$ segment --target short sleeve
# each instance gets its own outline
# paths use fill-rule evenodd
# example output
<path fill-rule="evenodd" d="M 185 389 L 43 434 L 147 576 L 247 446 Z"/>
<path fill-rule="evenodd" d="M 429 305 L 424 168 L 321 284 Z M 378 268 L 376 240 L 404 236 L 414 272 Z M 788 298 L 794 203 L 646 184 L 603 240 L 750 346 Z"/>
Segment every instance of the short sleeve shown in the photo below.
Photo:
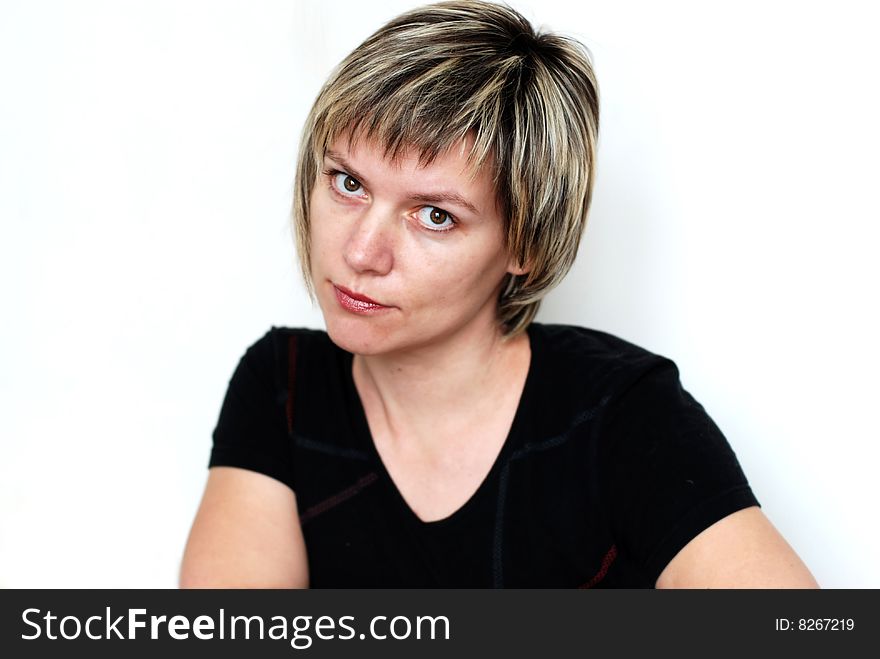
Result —
<path fill-rule="evenodd" d="M 262 473 L 286 484 L 293 489 L 292 446 L 287 428 L 286 401 L 287 397 L 286 384 L 287 345 L 274 327 L 247 350 L 239 362 L 230 380 L 213 435 L 213 446 L 208 467 L 233 466 Z"/>
<path fill-rule="evenodd" d="M 693 538 L 717 521 L 738 510 L 759 504 L 753 493 L 730 444 L 704 409 L 681 385 L 677 367 L 669 359 L 662 359 L 609 405 L 605 415 L 603 442 L 606 467 L 604 480 L 613 534 L 619 550 L 627 553 L 643 570 L 652 587 L 671 559 Z"/>

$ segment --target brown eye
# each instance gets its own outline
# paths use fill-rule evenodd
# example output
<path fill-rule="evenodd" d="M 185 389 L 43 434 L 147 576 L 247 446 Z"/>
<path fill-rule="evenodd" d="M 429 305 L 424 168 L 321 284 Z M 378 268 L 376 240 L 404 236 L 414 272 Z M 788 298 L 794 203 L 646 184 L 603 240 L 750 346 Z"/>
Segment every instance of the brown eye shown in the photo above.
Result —
<path fill-rule="evenodd" d="M 347 191 L 352 192 L 356 192 L 362 185 L 354 178 L 350 176 L 346 176 L 343 182 L 343 186 Z"/>
<path fill-rule="evenodd" d="M 448 231 L 456 225 L 456 221 L 451 214 L 441 208 L 430 206 L 423 206 L 416 212 L 416 216 L 423 227 L 429 231 L 438 232 Z"/>
<path fill-rule="evenodd" d="M 447 212 L 441 209 L 433 208 L 430 214 L 430 219 L 433 224 L 441 225 L 445 223 L 449 216 Z"/>
<path fill-rule="evenodd" d="M 328 170 L 324 173 L 331 178 L 331 186 L 338 194 L 349 197 L 349 193 L 356 193 L 362 190 L 362 185 L 357 179 L 347 173 L 334 170 Z"/>

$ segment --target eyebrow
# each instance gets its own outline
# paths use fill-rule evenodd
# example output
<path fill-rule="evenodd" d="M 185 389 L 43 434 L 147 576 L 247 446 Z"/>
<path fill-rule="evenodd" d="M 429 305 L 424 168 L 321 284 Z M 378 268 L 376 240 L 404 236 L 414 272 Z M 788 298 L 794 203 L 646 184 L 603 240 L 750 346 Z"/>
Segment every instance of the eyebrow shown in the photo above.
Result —
<path fill-rule="evenodd" d="M 407 194 L 407 198 L 427 204 L 440 203 L 453 203 L 465 208 L 475 215 L 479 215 L 480 213 L 477 207 L 457 192 L 440 190 L 427 193 L 411 193 Z M 336 162 L 344 169 L 355 178 L 364 183 L 369 183 L 367 179 L 353 168 L 344 157 L 340 154 L 331 150 L 327 150 L 325 156 Z"/>

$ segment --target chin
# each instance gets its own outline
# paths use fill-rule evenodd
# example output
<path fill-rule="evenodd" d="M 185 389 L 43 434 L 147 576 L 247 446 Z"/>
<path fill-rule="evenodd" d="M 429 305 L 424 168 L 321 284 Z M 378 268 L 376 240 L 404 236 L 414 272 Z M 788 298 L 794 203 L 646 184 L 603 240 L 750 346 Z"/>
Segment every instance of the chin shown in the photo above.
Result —
<path fill-rule="evenodd" d="M 354 318 L 349 319 L 329 318 L 325 317 L 325 323 L 329 337 L 338 347 L 350 353 L 362 355 L 372 355 L 386 353 L 394 348 L 392 339 L 387 331 L 381 331 L 375 324 L 375 320 Z"/>

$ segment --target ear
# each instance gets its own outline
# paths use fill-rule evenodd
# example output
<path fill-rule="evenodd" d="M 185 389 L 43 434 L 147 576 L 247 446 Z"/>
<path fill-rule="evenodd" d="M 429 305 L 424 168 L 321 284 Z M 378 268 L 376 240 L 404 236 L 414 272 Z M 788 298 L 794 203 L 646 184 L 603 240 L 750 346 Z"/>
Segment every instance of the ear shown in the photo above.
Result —
<path fill-rule="evenodd" d="M 520 264 L 517 259 L 512 256 L 508 263 L 507 272 L 514 275 L 522 275 L 528 273 L 532 268 L 532 264 L 530 260 L 524 264 Z"/>

